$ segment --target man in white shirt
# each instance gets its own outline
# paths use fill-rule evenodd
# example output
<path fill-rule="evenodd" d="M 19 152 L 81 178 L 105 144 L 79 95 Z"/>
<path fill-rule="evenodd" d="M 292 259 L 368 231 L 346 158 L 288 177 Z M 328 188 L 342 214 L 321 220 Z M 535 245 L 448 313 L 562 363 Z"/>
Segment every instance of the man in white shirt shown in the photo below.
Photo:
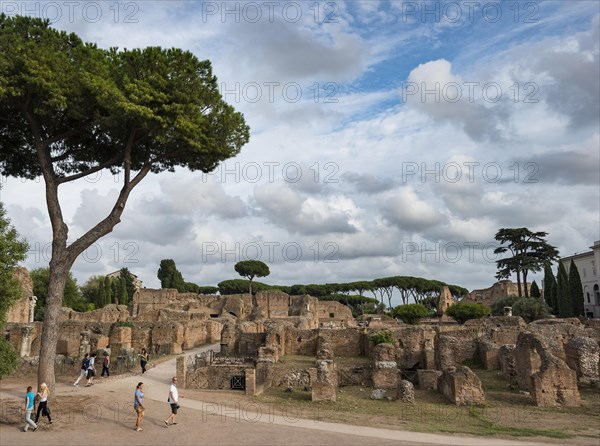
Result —
<path fill-rule="evenodd" d="M 167 428 L 171 420 L 171 425 L 175 425 L 179 424 L 175 422 L 175 417 L 177 413 L 179 407 L 178 400 L 179 399 L 178 390 L 176 386 L 177 384 L 177 378 L 173 376 L 172 381 L 170 387 L 168 401 L 170 405 L 171 409 L 171 413 L 168 418 L 163 422 Z"/>

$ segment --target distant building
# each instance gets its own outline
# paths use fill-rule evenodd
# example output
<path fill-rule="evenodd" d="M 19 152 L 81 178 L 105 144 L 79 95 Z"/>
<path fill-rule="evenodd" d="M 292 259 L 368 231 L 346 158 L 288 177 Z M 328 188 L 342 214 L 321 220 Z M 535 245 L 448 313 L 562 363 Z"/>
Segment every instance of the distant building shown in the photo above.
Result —
<path fill-rule="evenodd" d="M 590 318 L 600 318 L 600 277 L 598 273 L 598 268 L 600 265 L 600 240 L 594 242 L 594 245 L 590 247 L 591 251 L 581 253 L 577 253 L 567 257 L 560 259 L 568 273 L 571 261 L 573 260 L 579 272 L 581 279 L 583 291 L 584 305 L 586 316 Z"/>
<path fill-rule="evenodd" d="M 507 296 L 518 296 L 518 284 L 509 280 L 500 280 L 492 285 L 492 286 L 486 289 L 474 290 L 465 297 L 465 302 L 481 303 L 490 306 L 497 300 Z M 524 295 L 524 286 L 522 282 L 521 287 L 521 291 Z M 529 291 L 531 288 L 531 283 L 526 283 Z"/>
<path fill-rule="evenodd" d="M 138 277 L 138 276 L 130 272 L 130 273 L 133 278 L 133 282 L 136 289 L 137 290 L 141 289 L 143 287 L 142 282 Z M 122 271 L 118 270 L 116 271 L 106 275 L 111 279 L 115 278 L 119 279 L 121 272 Z"/>

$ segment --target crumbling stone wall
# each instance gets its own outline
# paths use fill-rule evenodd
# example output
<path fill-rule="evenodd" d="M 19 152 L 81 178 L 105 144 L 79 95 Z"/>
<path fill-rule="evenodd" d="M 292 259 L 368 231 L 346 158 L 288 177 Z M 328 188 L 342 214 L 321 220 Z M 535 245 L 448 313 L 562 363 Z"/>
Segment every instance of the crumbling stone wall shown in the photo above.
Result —
<path fill-rule="evenodd" d="M 350 307 L 347 306 L 339 302 L 333 301 L 318 301 L 318 320 L 321 325 L 324 326 L 331 323 L 335 326 L 340 326 L 356 325 Z"/>
<path fill-rule="evenodd" d="M 327 339 L 335 356 L 364 356 L 366 352 L 366 346 L 368 341 L 363 331 L 357 328 L 348 328 L 344 329 L 321 329 L 318 331 L 319 335 Z"/>
<path fill-rule="evenodd" d="M 27 269 L 22 267 L 17 267 L 14 272 L 14 276 L 17 280 L 22 290 L 22 297 L 9 308 L 6 317 L 6 321 L 10 323 L 30 323 L 30 312 L 31 298 L 33 295 L 33 283 L 31 278 Z"/>
<path fill-rule="evenodd" d="M 575 337 L 568 342 L 565 346 L 566 357 L 566 361 L 570 368 L 576 372 L 578 381 L 589 384 L 598 382 L 600 379 L 599 371 L 600 361 L 600 348 L 597 342 L 590 338 L 586 337 Z"/>
<path fill-rule="evenodd" d="M 563 360 L 553 355 L 547 350 L 540 351 L 541 363 L 539 370 L 530 377 L 530 393 L 534 402 L 538 406 L 559 406 L 576 407 L 580 405 L 580 396 L 577 385 L 577 375 L 575 371 L 570 369 Z"/>
<path fill-rule="evenodd" d="M 541 358 L 540 353 L 548 349 L 546 342 L 535 334 L 527 332 L 524 332 L 519 335 L 516 346 L 513 352 L 515 360 L 516 381 L 520 389 L 528 391 L 530 386 L 530 379 L 531 375 L 539 371 L 541 364 Z"/>
<path fill-rule="evenodd" d="M 70 308 L 64 307 L 61 308 L 60 318 L 61 322 L 64 321 L 87 322 L 92 323 L 106 323 L 110 324 L 122 321 L 127 321 L 129 317 L 127 306 L 121 305 L 110 304 L 102 308 L 89 312 L 78 312 Z"/>

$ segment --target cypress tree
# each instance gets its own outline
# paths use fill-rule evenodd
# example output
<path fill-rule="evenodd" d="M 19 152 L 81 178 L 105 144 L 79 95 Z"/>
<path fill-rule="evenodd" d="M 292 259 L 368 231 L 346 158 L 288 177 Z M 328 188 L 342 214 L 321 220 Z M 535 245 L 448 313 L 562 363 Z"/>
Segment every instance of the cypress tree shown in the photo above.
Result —
<path fill-rule="evenodd" d="M 116 279 L 111 278 L 110 280 L 111 284 L 111 288 L 112 302 L 113 303 L 118 305 L 120 301 L 120 289 L 117 283 Z"/>
<path fill-rule="evenodd" d="M 573 260 L 571 260 L 569 272 L 569 288 L 573 311 L 573 316 L 584 316 L 584 303 L 583 290 L 580 275 L 576 266 Z"/>
<path fill-rule="evenodd" d="M 544 272 L 543 286 L 544 290 L 544 299 L 546 303 L 551 309 L 552 313 L 556 315 L 558 314 L 557 291 L 557 287 L 556 280 L 553 273 L 549 262 L 545 265 Z"/>
<path fill-rule="evenodd" d="M 538 298 L 538 300 L 541 296 L 541 293 L 539 288 L 537 284 L 534 279 L 534 281 L 532 283 L 530 291 L 530 297 L 533 298 Z"/>
<path fill-rule="evenodd" d="M 112 296 L 112 288 L 110 278 L 107 276 L 105 276 L 104 281 L 104 287 L 106 299 L 106 305 L 113 303 Z"/>
<path fill-rule="evenodd" d="M 106 294 L 104 284 L 104 280 L 100 280 L 99 282 L 98 293 L 98 297 L 97 308 L 101 308 L 105 306 L 106 304 Z"/>
<path fill-rule="evenodd" d="M 127 286 L 126 281 L 124 277 L 120 277 L 119 281 L 120 289 L 120 303 L 123 305 L 128 305 L 128 297 Z"/>
<path fill-rule="evenodd" d="M 557 275 L 557 287 L 558 313 L 559 317 L 572 317 L 574 313 L 572 302 L 569 290 L 569 282 L 567 273 L 563 263 L 559 262 L 558 270 Z"/>

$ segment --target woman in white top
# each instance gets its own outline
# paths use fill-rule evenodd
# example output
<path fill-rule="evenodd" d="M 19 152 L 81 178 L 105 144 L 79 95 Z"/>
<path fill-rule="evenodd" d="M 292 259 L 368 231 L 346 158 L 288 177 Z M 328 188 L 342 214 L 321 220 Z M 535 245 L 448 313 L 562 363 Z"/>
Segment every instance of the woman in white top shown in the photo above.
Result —
<path fill-rule="evenodd" d="M 47 405 L 48 401 L 49 391 L 48 387 L 46 383 L 42 383 L 40 386 L 40 392 L 36 393 L 39 398 L 39 402 L 36 415 L 35 421 L 36 425 L 40 417 L 40 413 L 48 417 L 49 424 L 52 424 L 51 416 L 50 411 Z"/>

